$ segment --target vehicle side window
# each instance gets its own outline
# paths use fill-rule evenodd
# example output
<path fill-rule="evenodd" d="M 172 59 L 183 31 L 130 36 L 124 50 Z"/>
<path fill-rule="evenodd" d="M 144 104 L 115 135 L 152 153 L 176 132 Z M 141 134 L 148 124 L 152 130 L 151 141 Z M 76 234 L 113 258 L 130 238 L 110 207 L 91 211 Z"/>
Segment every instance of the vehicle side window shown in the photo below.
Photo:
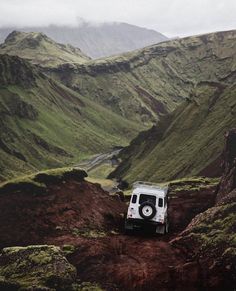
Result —
<path fill-rule="evenodd" d="M 163 198 L 159 198 L 158 203 L 158 207 L 163 207 Z"/>
<path fill-rule="evenodd" d="M 135 204 L 137 200 L 137 195 L 133 195 L 132 197 L 132 201 L 131 202 Z"/>

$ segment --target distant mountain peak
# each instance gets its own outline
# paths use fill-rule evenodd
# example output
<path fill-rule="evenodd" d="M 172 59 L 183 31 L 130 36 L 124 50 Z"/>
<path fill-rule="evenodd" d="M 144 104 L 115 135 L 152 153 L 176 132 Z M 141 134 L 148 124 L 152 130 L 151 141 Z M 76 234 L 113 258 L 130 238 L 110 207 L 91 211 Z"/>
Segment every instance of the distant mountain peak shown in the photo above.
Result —
<path fill-rule="evenodd" d="M 26 32 L 34 31 L 43 33 L 54 40 L 59 43 L 66 44 L 70 44 L 80 49 L 87 55 L 93 58 L 98 58 L 111 56 L 120 54 L 138 49 L 154 44 L 168 40 L 166 36 L 152 29 L 149 29 L 125 23 L 118 22 L 98 23 L 83 21 L 78 24 L 79 25 L 74 27 L 53 25 L 41 27 L 28 27 L 22 28 L 19 30 Z M 9 33 L 14 29 L 12 28 L 2 28 L 0 31 L 0 42 L 4 40 Z M 19 32 L 15 31 L 10 34 L 10 40 L 18 37 Z M 43 35 L 31 35 L 31 37 L 42 39 Z"/>
<path fill-rule="evenodd" d="M 14 31 L 8 35 L 5 41 L 5 44 L 12 44 L 14 43 L 19 45 L 20 42 L 23 47 L 31 48 L 33 49 L 40 45 L 41 42 L 44 41 L 51 43 L 55 43 L 55 42 L 44 34 L 39 32 L 27 32 L 29 33 L 18 31 Z"/>
<path fill-rule="evenodd" d="M 49 37 L 43 33 L 39 32 L 23 32 L 15 30 L 9 34 L 2 45 L 0 45 L 0 53 L 3 54 L 15 55 L 28 60 L 43 67 L 54 67 L 66 63 L 77 63 L 79 64 L 84 63 L 90 60 L 81 50 L 70 45 L 61 44 L 56 42 Z"/>

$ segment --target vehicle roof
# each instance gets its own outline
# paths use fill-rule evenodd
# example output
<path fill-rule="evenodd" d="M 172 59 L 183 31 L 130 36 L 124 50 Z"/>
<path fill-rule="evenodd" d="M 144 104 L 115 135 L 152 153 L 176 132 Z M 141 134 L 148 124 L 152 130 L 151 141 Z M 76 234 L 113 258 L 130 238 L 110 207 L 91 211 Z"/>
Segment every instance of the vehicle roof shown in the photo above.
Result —
<path fill-rule="evenodd" d="M 133 190 L 132 194 L 148 194 L 157 196 L 161 196 L 163 197 L 167 195 L 167 191 L 164 189 L 157 189 L 145 187 L 138 187 Z"/>
<path fill-rule="evenodd" d="M 168 185 L 166 186 L 161 185 L 154 183 L 146 182 L 142 181 L 138 181 L 133 184 L 133 193 L 138 194 L 149 194 L 159 196 L 166 196 L 168 192 Z"/>

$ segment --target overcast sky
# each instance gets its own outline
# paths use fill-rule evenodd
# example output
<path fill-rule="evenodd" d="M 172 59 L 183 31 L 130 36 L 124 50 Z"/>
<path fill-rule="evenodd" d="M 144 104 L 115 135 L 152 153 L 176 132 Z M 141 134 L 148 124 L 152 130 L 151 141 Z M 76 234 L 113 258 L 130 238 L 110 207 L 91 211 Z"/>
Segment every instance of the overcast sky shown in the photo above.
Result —
<path fill-rule="evenodd" d="M 182 36 L 222 30 L 236 29 L 236 0 L 139 0 L 0 0 L 0 26 L 37 26 L 53 24 L 64 25 L 77 25 L 78 20 L 82 18 L 89 21 L 98 22 L 125 22 L 157 30 L 170 37 L 175 36 Z"/>

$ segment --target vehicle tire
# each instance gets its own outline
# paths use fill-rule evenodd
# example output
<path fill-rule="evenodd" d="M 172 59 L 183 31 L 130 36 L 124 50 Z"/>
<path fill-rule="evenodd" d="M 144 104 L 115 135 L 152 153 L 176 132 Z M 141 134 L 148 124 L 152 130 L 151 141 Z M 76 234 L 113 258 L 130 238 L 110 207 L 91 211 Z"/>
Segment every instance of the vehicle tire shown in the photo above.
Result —
<path fill-rule="evenodd" d="M 156 209 L 154 205 L 150 202 L 145 202 L 141 204 L 139 208 L 139 213 L 140 215 L 143 219 L 148 220 L 152 219 L 156 214 Z"/>

